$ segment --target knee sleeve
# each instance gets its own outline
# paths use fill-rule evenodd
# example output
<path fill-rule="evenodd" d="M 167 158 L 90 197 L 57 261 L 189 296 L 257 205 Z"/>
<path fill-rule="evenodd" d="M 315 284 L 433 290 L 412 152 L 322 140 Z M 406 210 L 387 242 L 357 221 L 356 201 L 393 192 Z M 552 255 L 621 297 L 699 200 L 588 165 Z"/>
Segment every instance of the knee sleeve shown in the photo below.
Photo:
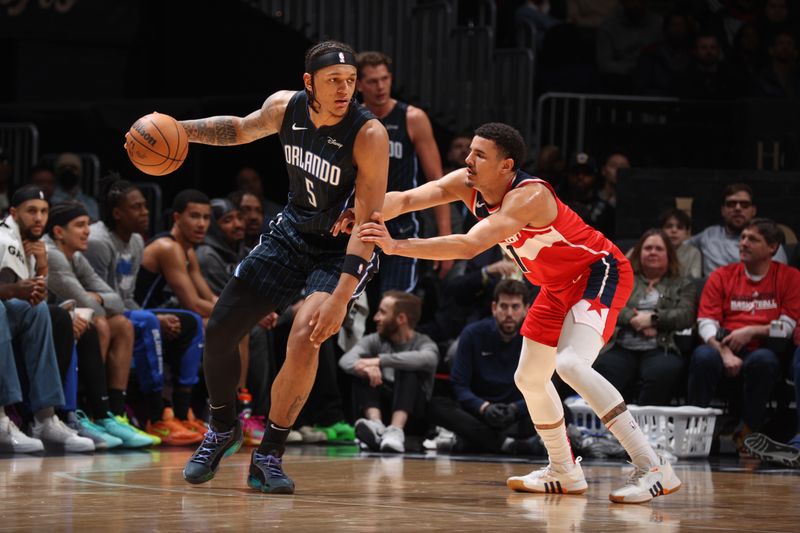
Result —
<path fill-rule="evenodd" d="M 591 367 L 603 345 L 603 338 L 592 328 L 583 324 L 578 324 L 568 315 L 559 342 L 557 354 L 555 358 L 556 370 L 561 378 L 581 396 L 601 418 L 611 409 L 623 402 L 622 396 L 608 380 Z"/>
<path fill-rule="evenodd" d="M 534 424 L 550 424 L 558 422 L 564 416 L 563 409 L 560 399 L 551 380 L 555 366 L 555 348 L 524 338 L 519 364 L 514 376 L 516 385 L 522 393 Z"/>

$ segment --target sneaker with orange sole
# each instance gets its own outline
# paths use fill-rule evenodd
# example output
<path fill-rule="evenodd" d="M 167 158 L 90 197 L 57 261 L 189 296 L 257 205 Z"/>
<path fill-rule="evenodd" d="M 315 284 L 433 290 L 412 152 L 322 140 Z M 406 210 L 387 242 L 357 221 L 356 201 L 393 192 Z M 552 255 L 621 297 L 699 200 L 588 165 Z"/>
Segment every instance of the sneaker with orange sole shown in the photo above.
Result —
<path fill-rule="evenodd" d="M 165 408 L 160 421 L 153 423 L 148 421 L 146 428 L 146 432 L 159 436 L 165 445 L 180 446 L 197 444 L 203 440 L 203 435 L 187 428 L 174 416 L 174 411 L 170 408 Z"/>
<path fill-rule="evenodd" d="M 196 432 L 203 436 L 207 433 L 208 429 L 208 425 L 202 420 L 195 417 L 191 408 L 188 411 L 187 420 L 181 421 L 182 424 L 188 429 Z"/>

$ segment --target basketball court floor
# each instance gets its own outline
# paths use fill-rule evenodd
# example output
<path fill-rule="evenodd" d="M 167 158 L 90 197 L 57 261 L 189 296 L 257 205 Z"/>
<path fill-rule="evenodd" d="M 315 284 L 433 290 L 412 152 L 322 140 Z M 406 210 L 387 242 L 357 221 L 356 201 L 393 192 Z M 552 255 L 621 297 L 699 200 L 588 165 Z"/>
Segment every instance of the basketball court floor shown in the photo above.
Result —
<path fill-rule="evenodd" d="M 82 532 L 87 531 L 226 531 L 275 530 L 377 532 L 412 531 L 611 531 L 711 531 L 800 532 L 800 471 L 774 468 L 732 458 L 721 461 L 681 461 L 675 467 L 684 484 L 678 493 L 641 505 L 616 505 L 607 500 L 608 491 L 624 479 L 623 462 L 583 461 L 590 489 L 581 497 L 514 493 L 504 486 L 507 476 L 523 474 L 543 463 L 492 457 L 407 454 L 402 456 L 360 453 L 355 446 L 298 446 L 288 448 L 285 467 L 297 484 L 297 493 L 290 496 L 266 496 L 248 489 L 245 484 L 250 451 L 245 449 L 224 462 L 214 481 L 195 487 L 184 482 L 180 472 L 191 451 L 187 449 L 161 449 L 88 455 L 48 456 L 5 456 L 0 459 L 0 531 Z"/>

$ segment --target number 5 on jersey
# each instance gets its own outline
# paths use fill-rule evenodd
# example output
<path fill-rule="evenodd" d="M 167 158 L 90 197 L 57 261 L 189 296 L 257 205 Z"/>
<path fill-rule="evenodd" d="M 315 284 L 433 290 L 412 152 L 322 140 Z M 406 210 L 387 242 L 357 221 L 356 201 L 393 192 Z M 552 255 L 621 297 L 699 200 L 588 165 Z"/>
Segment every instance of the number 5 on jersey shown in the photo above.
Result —
<path fill-rule="evenodd" d="M 309 196 L 308 199 L 309 203 L 314 207 L 317 207 L 317 203 L 316 198 L 314 192 L 314 184 L 309 178 L 305 178 L 306 186 L 307 191 Z"/>

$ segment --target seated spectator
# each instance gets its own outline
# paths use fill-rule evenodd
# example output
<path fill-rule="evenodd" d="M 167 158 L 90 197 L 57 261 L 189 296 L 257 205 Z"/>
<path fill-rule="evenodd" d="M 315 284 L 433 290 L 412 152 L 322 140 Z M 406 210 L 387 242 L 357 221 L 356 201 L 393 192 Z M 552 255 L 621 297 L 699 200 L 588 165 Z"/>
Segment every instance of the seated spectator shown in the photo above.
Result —
<path fill-rule="evenodd" d="M 442 451 L 449 449 L 460 452 L 472 451 L 519 454 L 544 454 L 544 447 L 538 440 L 524 400 L 514 381 L 522 346 L 522 337 L 519 330 L 531 302 L 530 292 L 524 283 L 516 280 L 502 280 L 495 286 L 491 308 L 492 316 L 468 325 L 461 334 L 452 367 L 451 380 L 455 398 L 437 397 L 432 399 L 429 409 L 432 422 L 454 432 L 457 438 L 454 443 L 437 443 Z"/>
<path fill-rule="evenodd" d="M 202 243 L 209 228 L 211 217 L 211 208 L 210 201 L 204 193 L 190 188 L 179 193 L 175 198 L 173 204 L 173 225 L 170 231 L 155 235 L 144 248 L 142 263 L 137 276 L 134 296 L 137 303 L 144 309 L 183 308 L 198 314 L 206 321 L 210 316 L 217 298 L 202 275 L 194 248 Z"/>
<path fill-rule="evenodd" d="M 566 175 L 566 182 L 559 194 L 563 201 L 581 217 L 584 221 L 600 231 L 610 238 L 614 237 L 615 221 L 614 208 L 599 196 L 600 183 L 598 181 L 599 174 L 596 161 L 593 157 L 585 153 L 577 153 L 571 159 Z"/>
<path fill-rule="evenodd" d="M 49 272 L 46 247 L 43 239 L 49 211 L 44 190 L 35 185 L 29 184 L 18 189 L 13 196 L 10 215 L 0 223 L 0 263 L 5 264 L 0 269 L 7 269 L 0 276 L 9 282 L 27 279 L 43 284 Z M 105 367 L 102 356 L 99 337 L 95 328 L 89 328 L 89 322 L 76 313 L 71 313 L 60 305 L 47 305 L 50 315 L 52 336 L 61 379 L 64 384 L 71 370 L 73 351 L 77 352 L 78 379 L 84 390 L 89 404 L 89 410 L 99 418 L 104 418 L 109 410 Z M 70 410 L 62 409 L 61 414 L 69 427 L 77 431 L 80 436 L 94 440 L 96 450 L 103 450 L 122 445 L 122 441 L 91 422 L 81 411 L 75 413 L 77 391 L 73 390 L 74 397 L 67 398 Z"/>
<path fill-rule="evenodd" d="M 557 188 L 561 188 L 563 184 L 564 175 L 566 163 L 561 154 L 560 148 L 555 145 L 547 145 L 540 148 L 536 159 L 535 172 L 536 176 L 547 181 Z"/>
<path fill-rule="evenodd" d="M 745 24 L 738 31 L 734 39 L 731 60 L 733 67 L 752 85 L 755 79 L 761 70 L 763 63 L 763 56 L 761 47 L 762 39 L 759 31 L 755 25 L 751 24 Z"/>
<path fill-rule="evenodd" d="M 357 412 L 364 417 L 355 422 L 356 437 L 370 449 L 401 453 L 405 451 L 405 439 L 404 428 L 411 415 L 424 415 L 425 406 L 432 393 L 434 374 L 438 359 L 438 348 L 430 338 L 414 331 L 421 312 L 421 300 L 415 295 L 399 291 L 387 291 L 380 302 L 378 310 L 374 317 L 377 327 L 377 332 L 365 336 L 339 360 L 339 366 L 346 372 L 354 376 L 353 387 Z M 389 412 L 390 426 L 384 426 L 384 412 Z"/>
<path fill-rule="evenodd" d="M 148 232 L 149 218 L 145 198 L 137 187 L 113 175 L 104 179 L 104 192 L 101 202 L 101 220 L 92 224 L 85 256 L 97 274 L 122 300 L 125 316 L 133 323 L 134 335 L 133 357 L 139 387 L 146 401 L 148 418 L 144 430 L 166 445 L 185 445 L 199 443 L 207 427 L 190 413 L 191 387 L 199 381 L 203 337 L 202 320 L 199 315 L 182 309 L 154 310 L 142 310 L 134 298 L 135 281 L 142 262 L 144 245 L 142 234 Z M 163 397 L 164 380 L 163 365 L 165 361 L 172 371 L 171 406 L 165 408 Z"/>
<path fill-rule="evenodd" d="M 618 173 L 619 169 L 629 169 L 631 166 L 627 156 L 621 153 L 612 153 L 607 159 L 601 170 L 603 181 L 603 186 L 598 192 L 599 197 L 613 208 L 616 208 L 617 200 Z"/>
<path fill-rule="evenodd" d="M 659 220 L 659 227 L 669 239 L 676 253 L 680 268 L 680 275 L 687 278 L 698 279 L 703 277 L 702 264 L 703 258 L 699 250 L 687 240 L 691 235 L 691 219 L 685 211 L 676 208 L 672 208 L 663 212 Z"/>
<path fill-rule="evenodd" d="M 236 178 L 237 192 L 245 192 L 254 195 L 259 201 L 266 216 L 267 220 L 270 220 L 276 215 L 282 211 L 283 206 L 269 199 L 264 195 L 262 178 L 258 172 L 253 167 L 245 166 L 238 171 Z"/>
<path fill-rule="evenodd" d="M 13 453 L 25 453 L 41 451 L 46 447 L 66 451 L 95 451 L 94 441 L 80 436 L 64 424 L 54 412 L 65 403 L 51 324 L 51 313 L 46 304 L 46 286 L 44 276 L 47 272 L 46 252 L 40 241 L 47 218 L 48 207 L 41 189 L 31 186 L 20 188 L 12 197 L 10 214 L 0 225 L 0 321 L 0 450 Z M 28 382 L 28 397 L 34 416 L 33 439 L 22 433 L 5 414 L 3 407 L 23 401 L 22 388 L 16 364 L 23 361 Z"/>
<path fill-rule="evenodd" d="M 516 44 L 520 47 L 533 44 L 532 48 L 537 49 L 541 48 L 545 33 L 551 28 L 562 22 L 549 14 L 550 8 L 549 0 L 526 0 L 514 11 L 514 25 L 517 35 Z M 520 32 L 520 26 L 526 24 L 532 26 L 535 30 L 536 41 L 533 43 L 527 43 Z"/>
<path fill-rule="evenodd" d="M 703 277 L 709 276 L 711 272 L 723 266 L 738 262 L 740 255 L 739 245 L 742 229 L 747 226 L 756 215 L 757 210 L 751 187 L 744 183 L 735 183 L 725 187 L 721 209 L 723 224 L 711 226 L 696 235 L 690 237 L 688 242 L 696 247 L 701 251 L 703 259 Z M 777 251 L 773 258 L 776 262 L 787 263 L 787 255 L 780 244 Z"/>
<path fill-rule="evenodd" d="M 134 335 L 132 324 L 123 314 L 124 308 L 121 298 L 95 273 L 87 259 L 83 255 L 87 248 L 90 229 L 88 213 L 81 203 L 70 201 L 55 206 L 51 209 L 48 224 L 48 235 L 44 238 L 47 248 L 49 270 L 48 289 L 59 301 L 74 300 L 78 308 L 87 308 L 91 310 L 91 323 L 98 333 L 101 355 L 106 364 L 108 399 L 108 410 L 95 422 L 109 433 L 123 440 L 123 446 L 133 448 L 150 445 L 154 441 L 144 436 L 128 424 L 125 411 L 125 397 L 132 360 Z"/>
<path fill-rule="evenodd" d="M 31 184 L 41 188 L 44 193 L 46 201 L 50 202 L 55 190 L 56 182 L 55 174 L 51 168 L 43 165 L 36 165 L 31 168 L 29 172 L 28 181 Z"/>
<path fill-rule="evenodd" d="M 795 36 L 786 30 L 777 33 L 772 37 L 768 51 L 769 60 L 758 76 L 757 82 L 759 95 L 768 98 L 797 98 L 800 94 L 800 69 L 798 65 L 798 51 Z"/>
<path fill-rule="evenodd" d="M 258 245 L 261 233 L 268 230 L 268 224 L 272 217 L 265 218 L 265 216 L 262 200 L 257 196 L 251 193 L 244 191 L 236 191 L 227 197 L 238 209 L 244 220 L 245 231 L 244 242 L 245 252 L 248 252 Z"/>
<path fill-rule="evenodd" d="M 89 214 L 92 221 L 97 220 L 99 216 L 99 211 L 97 202 L 93 197 L 84 193 L 80 185 L 83 173 L 83 166 L 81 158 L 77 154 L 66 152 L 58 156 L 55 162 L 54 169 L 57 185 L 50 201 L 52 205 L 68 201 L 76 201 L 82 204 Z"/>
<path fill-rule="evenodd" d="M 691 99 L 714 100 L 729 99 L 747 95 L 751 92 L 743 81 L 743 77 L 733 70 L 731 66 L 724 60 L 722 49 L 716 35 L 709 32 L 701 33 L 695 36 L 692 52 L 692 58 L 687 69 L 681 74 L 675 78 L 674 95 L 682 98 Z"/>
<path fill-rule="evenodd" d="M 624 309 L 620 311 L 615 334 L 594 363 L 595 370 L 606 378 L 626 398 L 634 398 L 633 403 L 640 405 L 669 405 L 683 367 L 683 358 L 674 338 L 676 332 L 691 327 L 695 322 L 696 290 L 692 281 L 680 274 L 676 253 L 667 236 L 660 229 L 653 229 L 645 232 L 634 248 L 630 259 L 634 272 L 634 289 Z"/>
<path fill-rule="evenodd" d="M 800 317 L 800 271 L 774 261 L 781 237 L 781 231 L 774 222 L 768 219 L 757 218 L 750 221 L 742 231 L 740 242 L 740 262 L 722 267 L 713 272 L 706 283 L 702 294 L 698 315 L 699 334 L 705 343 L 695 349 L 691 359 L 687 400 L 689 404 L 704 407 L 709 405 L 722 378 L 735 378 L 741 375 L 743 380 L 742 419 L 735 435 L 736 447 L 741 451 L 742 440 L 751 432 L 761 429 L 770 396 L 782 373 L 779 355 L 765 343 L 772 327 L 783 332 L 785 337 L 791 336 Z"/>
<path fill-rule="evenodd" d="M 752 433 L 745 438 L 743 442 L 744 447 L 749 454 L 764 461 L 780 465 L 800 468 L 800 409 L 795 409 L 797 417 L 795 429 L 796 433 L 792 439 L 786 444 L 776 441 L 761 433 Z M 793 357 L 792 378 L 794 384 L 796 405 L 800 405 L 800 328 L 795 327 L 794 338 L 796 346 Z"/>

